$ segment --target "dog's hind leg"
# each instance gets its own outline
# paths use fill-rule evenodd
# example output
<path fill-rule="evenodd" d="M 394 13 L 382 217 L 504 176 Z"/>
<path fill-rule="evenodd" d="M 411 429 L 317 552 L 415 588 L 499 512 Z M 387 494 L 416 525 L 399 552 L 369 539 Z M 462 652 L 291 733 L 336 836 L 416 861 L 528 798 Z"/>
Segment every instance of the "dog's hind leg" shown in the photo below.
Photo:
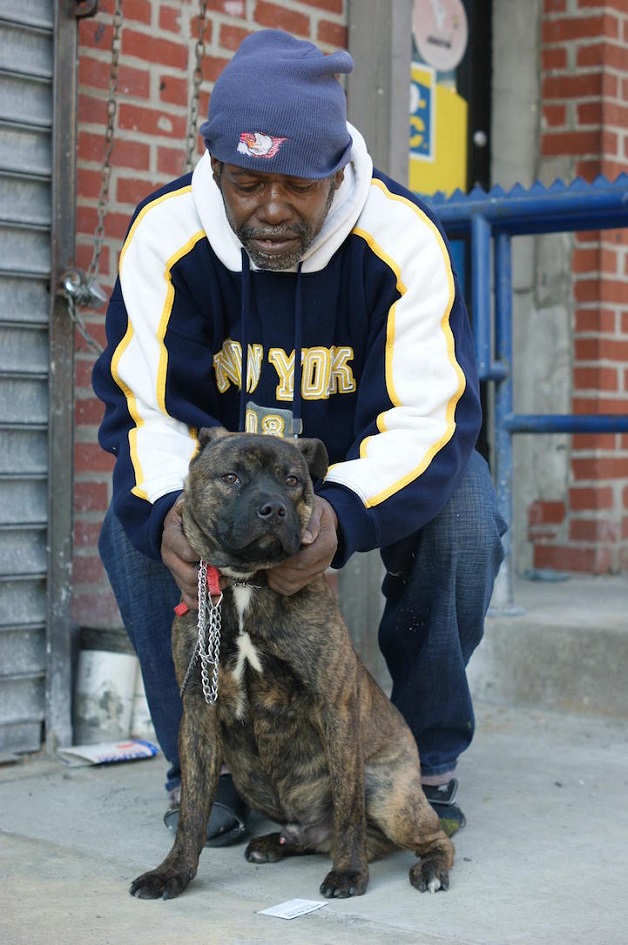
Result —
<path fill-rule="evenodd" d="M 304 826 L 296 824 L 289 824 L 284 826 L 281 832 L 275 832 L 257 837 L 251 840 L 246 849 L 245 856 L 250 862 L 261 863 L 277 862 L 286 857 L 312 854 L 329 851 L 331 843 L 331 823 L 327 826 L 317 825 Z"/>
<path fill-rule="evenodd" d="M 381 788 L 377 787 L 378 779 L 372 769 L 368 773 L 367 809 L 369 820 L 377 825 L 380 831 L 397 847 L 413 851 L 421 859 L 409 870 L 409 878 L 412 885 L 421 892 L 445 890 L 449 887 L 449 870 L 454 863 L 454 845 L 441 828 L 438 817 L 427 801 L 421 787 L 418 774 L 413 767 L 406 770 L 387 771 L 381 782 Z"/>

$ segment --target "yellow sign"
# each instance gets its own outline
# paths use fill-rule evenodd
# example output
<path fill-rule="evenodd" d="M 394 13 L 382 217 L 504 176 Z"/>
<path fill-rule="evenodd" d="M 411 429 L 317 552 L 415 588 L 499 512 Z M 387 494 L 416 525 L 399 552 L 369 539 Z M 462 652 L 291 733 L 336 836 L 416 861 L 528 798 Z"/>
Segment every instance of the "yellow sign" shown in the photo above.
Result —
<path fill-rule="evenodd" d="M 457 187 L 466 192 L 467 182 L 467 134 L 468 104 L 452 87 L 438 83 L 436 71 L 423 63 L 413 62 L 411 68 L 409 149 L 409 186 L 412 191 L 424 194 L 432 194 L 440 190 L 450 195 Z"/>

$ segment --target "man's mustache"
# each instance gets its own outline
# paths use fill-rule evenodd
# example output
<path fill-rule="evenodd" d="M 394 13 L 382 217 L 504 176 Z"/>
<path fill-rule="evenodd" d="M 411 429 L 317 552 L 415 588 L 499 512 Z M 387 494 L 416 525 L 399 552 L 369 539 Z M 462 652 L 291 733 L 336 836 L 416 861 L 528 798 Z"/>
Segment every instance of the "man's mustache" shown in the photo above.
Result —
<path fill-rule="evenodd" d="M 249 239 L 262 240 L 300 239 L 306 238 L 309 234 L 309 227 L 305 225 L 298 226 L 278 227 L 271 229 L 246 226 L 241 227 L 239 234 L 241 240 L 244 241 Z"/>

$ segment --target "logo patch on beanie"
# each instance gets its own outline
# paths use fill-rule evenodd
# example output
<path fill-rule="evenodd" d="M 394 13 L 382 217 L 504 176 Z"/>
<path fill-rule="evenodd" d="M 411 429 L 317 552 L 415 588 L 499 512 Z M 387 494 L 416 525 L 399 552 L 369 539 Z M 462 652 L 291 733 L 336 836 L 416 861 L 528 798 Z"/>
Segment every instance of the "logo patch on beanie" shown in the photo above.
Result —
<path fill-rule="evenodd" d="M 287 139 L 286 137 L 278 137 L 272 136 L 259 132 L 243 132 L 240 136 L 239 142 L 237 148 L 238 152 L 252 157 L 271 158 L 276 155 L 282 145 Z"/>

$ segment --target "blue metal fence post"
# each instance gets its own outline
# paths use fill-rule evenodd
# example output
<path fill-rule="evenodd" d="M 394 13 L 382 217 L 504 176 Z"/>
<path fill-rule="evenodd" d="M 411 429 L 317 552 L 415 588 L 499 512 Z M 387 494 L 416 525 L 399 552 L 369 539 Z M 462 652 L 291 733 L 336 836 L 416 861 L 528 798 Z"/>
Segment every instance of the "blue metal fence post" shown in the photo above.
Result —
<path fill-rule="evenodd" d="M 505 555 L 495 587 L 491 609 L 497 612 L 507 614 L 521 611 L 514 607 L 512 538 L 513 518 L 513 448 L 512 435 L 504 419 L 512 414 L 513 406 L 512 350 L 512 248 L 510 235 L 504 232 L 495 233 L 494 246 L 495 298 L 495 357 L 504 374 L 495 381 L 494 416 L 494 475 L 499 511 L 510 527 L 504 538 Z"/>

